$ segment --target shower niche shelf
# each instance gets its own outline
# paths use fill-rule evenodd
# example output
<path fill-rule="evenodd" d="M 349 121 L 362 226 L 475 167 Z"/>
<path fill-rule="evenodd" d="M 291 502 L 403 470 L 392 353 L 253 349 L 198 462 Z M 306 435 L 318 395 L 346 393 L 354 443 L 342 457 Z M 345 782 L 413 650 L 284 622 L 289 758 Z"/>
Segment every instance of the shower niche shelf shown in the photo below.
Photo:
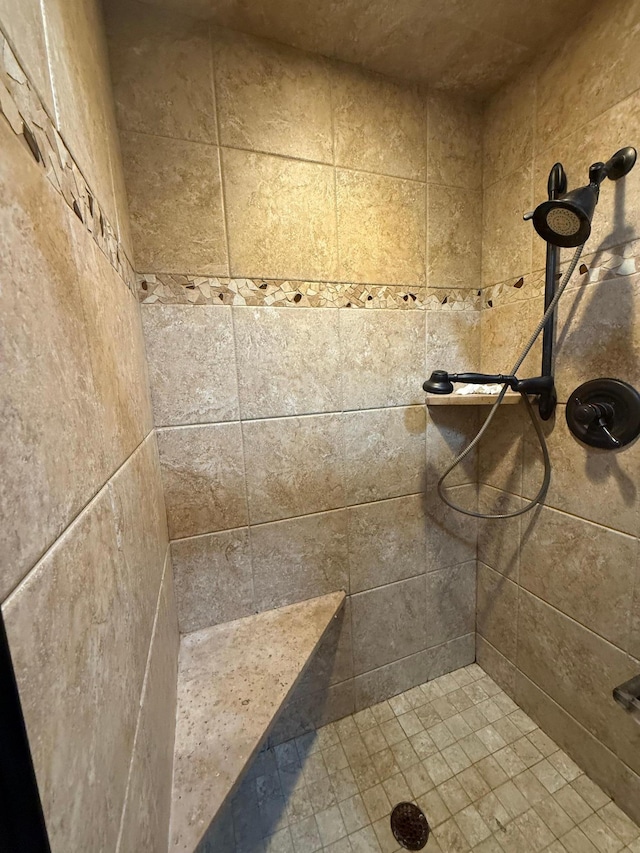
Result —
<path fill-rule="evenodd" d="M 220 809 L 232 794 L 306 668 L 326 631 L 344 603 L 345 592 L 336 592 L 306 601 L 189 633 L 181 638 L 178 673 L 178 686 L 171 818 L 170 849 L 175 853 L 193 853 Z"/>
<path fill-rule="evenodd" d="M 425 398 L 427 406 L 461 406 L 484 405 L 491 405 L 495 402 L 498 395 L 494 394 L 470 394 L 466 395 L 446 394 L 427 394 Z M 512 405 L 521 402 L 522 396 L 518 393 L 512 392 L 504 395 L 501 405 Z"/>

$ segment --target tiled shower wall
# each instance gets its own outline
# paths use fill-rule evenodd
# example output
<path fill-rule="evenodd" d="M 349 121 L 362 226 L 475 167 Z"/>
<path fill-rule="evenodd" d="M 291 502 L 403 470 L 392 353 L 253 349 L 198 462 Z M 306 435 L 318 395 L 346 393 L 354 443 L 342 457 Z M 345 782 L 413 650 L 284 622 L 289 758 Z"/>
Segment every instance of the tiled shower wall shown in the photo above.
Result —
<path fill-rule="evenodd" d="M 92 0 L 0 1 L 0 294 L 2 385 L 0 596 L 53 852 L 162 849 L 168 830 L 178 633 L 157 447 L 153 427 L 139 306 L 133 292 L 127 214 L 100 13 Z"/>
<path fill-rule="evenodd" d="M 475 526 L 446 514 L 433 494 L 434 475 L 474 427 L 475 415 L 448 411 L 428 416 L 420 383 L 446 357 L 448 367 L 474 367 L 479 359 L 478 277 L 480 269 L 480 115 L 476 108 L 443 95 L 428 96 L 384 78 L 268 42 L 208 28 L 206 24 L 136 3 L 112 6 L 108 29 L 118 120 L 121 133 L 152 390 L 182 632 L 344 588 L 350 593 L 345 613 L 307 682 L 305 707 L 321 708 L 323 719 L 343 715 L 475 658 Z M 461 495 L 475 496 L 475 460 L 458 479 Z"/>
<path fill-rule="evenodd" d="M 544 507 L 513 522 L 488 522 L 478 533 L 478 661 L 636 820 L 640 819 L 640 727 L 612 700 L 611 688 L 640 672 L 640 571 L 638 564 L 640 525 L 640 448 L 637 443 L 616 453 L 587 448 L 573 438 L 565 422 L 565 401 L 582 381 L 610 375 L 640 386 L 640 276 L 636 274 L 640 252 L 640 170 L 638 166 L 623 183 L 604 183 L 583 265 L 560 304 L 556 369 L 560 405 L 547 430 L 554 475 Z M 589 165 L 625 145 L 640 147 L 640 94 L 637 90 L 640 68 L 640 2 L 599 5 L 564 47 L 538 68 L 528 72 L 489 104 L 485 127 L 482 334 L 482 369 L 507 371 L 542 313 L 544 245 L 521 215 L 545 198 L 548 172 L 557 159 L 565 164 L 571 188 L 585 184 Z M 516 505 L 535 494 L 543 474 L 534 432 L 519 406 L 505 411 L 480 458 L 481 503 L 487 508 Z M 539 348 L 525 373 L 539 372 Z"/>

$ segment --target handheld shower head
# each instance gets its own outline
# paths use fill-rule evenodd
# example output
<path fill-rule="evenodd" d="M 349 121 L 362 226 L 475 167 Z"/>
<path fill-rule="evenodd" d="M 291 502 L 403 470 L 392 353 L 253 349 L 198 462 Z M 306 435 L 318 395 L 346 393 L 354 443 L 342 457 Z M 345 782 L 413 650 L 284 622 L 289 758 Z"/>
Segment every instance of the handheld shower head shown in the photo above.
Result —
<path fill-rule="evenodd" d="M 599 195 L 600 185 L 605 178 L 617 180 L 626 175 L 633 167 L 636 161 L 637 153 L 631 146 L 618 150 L 606 163 L 593 163 L 589 170 L 589 184 L 539 204 L 531 216 L 536 231 L 547 242 L 562 248 L 572 248 L 583 244 L 588 238 L 591 232 L 591 223 Z"/>
<path fill-rule="evenodd" d="M 434 370 L 431 374 L 430 378 L 423 383 L 423 390 L 428 394 L 449 394 L 453 392 L 454 388 L 453 383 L 450 381 L 448 372 L 441 370 Z"/>

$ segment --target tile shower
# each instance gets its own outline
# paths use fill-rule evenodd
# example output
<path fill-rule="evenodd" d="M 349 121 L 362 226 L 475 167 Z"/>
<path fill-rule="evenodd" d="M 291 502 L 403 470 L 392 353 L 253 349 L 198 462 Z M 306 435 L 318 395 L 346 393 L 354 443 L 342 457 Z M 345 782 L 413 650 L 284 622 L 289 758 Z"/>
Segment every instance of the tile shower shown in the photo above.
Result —
<path fill-rule="evenodd" d="M 348 597 L 202 851 L 396 851 L 387 815 L 402 798 L 423 804 L 434 833 L 427 850 L 577 851 L 639 849 L 640 727 L 611 700 L 611 688 L 640 672 L 640 452 L 635 444 L 613 457 L 578 445 L 565 427 L 564 405 L 571 390 L 587 379 L 610 374 L 640 385 L 638 353 L 640 170 L 604 197 L 579 273 L 560 305 L 557 333 L 558 414 L 546 427 L 555 474 L 543 507 L 519 519 L 478 523 L 445 510 L 434 491 L 440 472 L 474 434 L 482 413 L 477 407 L 425 407 L 421 384 L 433 369 L 505 371 L 543 312 L 544 245 L 521 215 L 546 194 L 547 169 L 559 158 L 576 184 L 591 161 L 637 139 L 640 3 L 596 4 L 550 58 L 519 69 L 485 101 L 466 82 L 453 94 L 190 17 L 197 4 L 77 0 L 0 0 L 0 230 L 3 371 L 2 606 L 52 851 L 167 851 L 179 636 L 344 589 Z M 456 499 L 468 506 L 514 508 L 536 492 L 540 455 L 520 406 L 509 406 L 453 482 Z"/>

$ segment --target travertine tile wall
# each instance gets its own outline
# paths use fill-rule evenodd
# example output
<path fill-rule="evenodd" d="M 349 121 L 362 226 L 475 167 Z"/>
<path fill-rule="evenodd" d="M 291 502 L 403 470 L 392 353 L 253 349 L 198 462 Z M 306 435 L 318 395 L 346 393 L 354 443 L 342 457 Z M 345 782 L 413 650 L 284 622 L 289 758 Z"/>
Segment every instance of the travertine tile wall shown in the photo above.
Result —
<path fill-rule="evenodd" d="M 425 411 L 421 383 L 434 366 L 473 368 L 478 365 L 481 194 L 480 113 L 477 107 L 269 42 L 207 27 L 206 23 L 134 2 L 109 4 L 108 31 L 117 114 L 122 140 L 154 406 L 182 632 L 343 588 L 351 593 L 345 612 L 308 677 L 284 728 L 338 717 L 474 659 L 476 526 L 450 517 L 433 496 L 434 475 L 474 428 L 473 414 Z M 472 460 L 457 481 L 460 492 L 475 500 L 476 463 Z"/>
<path fill-rule="evenodd" d="M 178 633 L 158 451 L 153 425 L 139 306 L 130 286 L 128 222 L 99 7 L 91 0 L 47 0 L 43 3 L 2 0 L 0 7 L 0 217 L 2 412 L 0 511 L 2 518 L 0 596 L 53 852 L 166 850 L 171 776 Z M 40 150 L 36 161 L 23 130 L 23 120 Z"/>
<path fill-rule="evenodd" d="M 637 313 L 640 309 L 640 276 L 636 275 L 640 226 L 640 169 L 636 168 L 624 182 L 604 184 L 583 266 L 559 307 L 556 376 L 560 403 L 554 423 L 546 425 L 554 474 L 544 507 L 517 520 L 486 522 L 478 533 L 478 660 L 515 698 L 636 820 L 640 819 L 640 729 L 610 697 L 613 686 L 640 672 L 640 571 L 638 562 L 640 529 L 640 450 L 636 444 L 616 453 L 588 449 L 573 438 L 566 425 L 564 404 L 575 387 L 593 377 L 614 376 L 640 387 L 640 372 Z M 599 5 L 559 52 L 522 76 L 488 105 L 485 127 L 482 335 L 482 369 L 507 371 L 541 315 L 544 245 L 520 216 L 546 197 L 546 177 L 556 159 L 564 162 L 571 188 L 585 183 L 589 165 L 625 145 L 640 147 L 637 81 L 640 50 L 640 2 Z M 540 454 L 532 429 L 518 407 L 507 411 L 480 451 L 481 504 L 490 510 L 500 505 L 514 507 L 536 493 L 542 473 Z M 531 375 L 539 371 L 539 349 L 523 370 Z"/>

